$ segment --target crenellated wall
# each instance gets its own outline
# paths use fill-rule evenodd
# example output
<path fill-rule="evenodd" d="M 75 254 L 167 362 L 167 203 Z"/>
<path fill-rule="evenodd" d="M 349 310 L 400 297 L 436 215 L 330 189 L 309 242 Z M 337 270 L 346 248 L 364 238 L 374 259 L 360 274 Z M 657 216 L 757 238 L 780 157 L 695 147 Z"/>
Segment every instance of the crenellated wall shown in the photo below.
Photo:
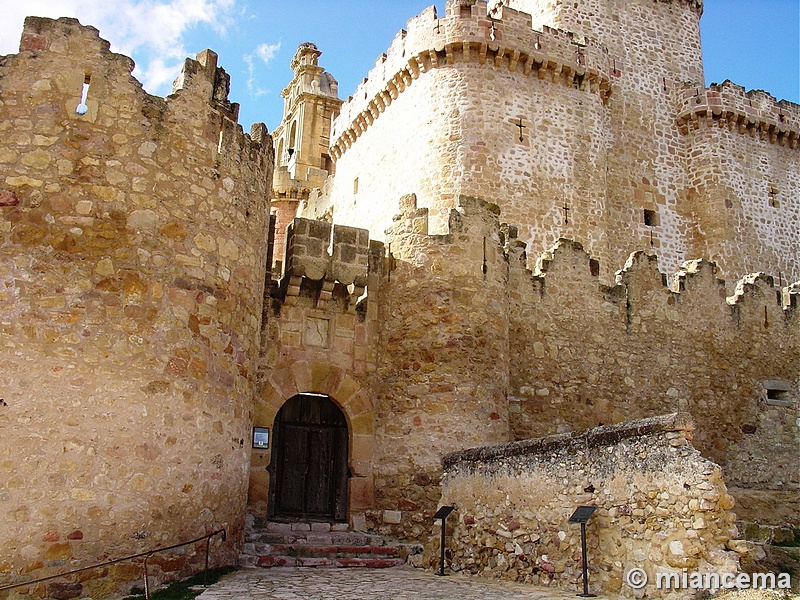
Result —
<path fill-rule="evenodd" d="M 716 266 L 705 261 L 688 261 L 668 285 L 666 276 L 658 271 L 656 257 L 640 252 L 632 255 L 612 287 L 599 283 L 591 258 L 579 245 L 564 239 L 539 261 L 535 275 L 518 267 L 522 263 L 511 254 L 511 338 L 517 341 L 512 356 L 509 396 L 512 426 L 517 439 L 542 436 L 552 432 L 631 420 L 674 409 L 691 413 L 697 425 L 694 444 L 706 457 L 720 464 L 735 484 L 779 490 L 799 487 L 800 475 L 791 465 L 797 460 L 793 448 L 800 437 L 797 420 L 797 375 L 800 358 L 796 292 L 776 286 L 773 279 L 760 273 L 738 282 L 736 295 L 726 298 L 725 282 L 717 278 Z M 768 407 L 766 381 L 779 380 L 791 386 L 791 402 L 780 408 Z M 757 452 L 761 439 L 773 439 L 775 454 Z M 758 469 L 739 468 L 747 462 L 763 465 Z"/>
<path fill-rule="evenodd" d="M 111 52 L 96 30 L 69 19 L 30 18 L 26 20 L 19 54 L 0 58 L 0 248 L 0 495 L 4 524 L 0 531 L 0 582 L 25 580 L 189 540 L 224 526 L 228 542 L 212 542 L 212 560 L 219 564 L 235 564 L 242 539 L 247 481 L 247 453 L 259 343 L 268 221 L 268 189 L 273 163 L 272 145 L 263 124 L 255 125 L 248 136 L 236 122 L 237 106 L 227 100 L 228 78 L 211 50 L 187 60 L 175 91 L 166 99 L 147 95 L 131 74 L 133 60 Z M 108 572 L 92 572 L 78 584 L 78 593 L 99 598 L 123 592 L 133 579 L 141 586 L 141 568 L 127 565 Z M 150 570 L 161 581 L 189 574 L 200 558 L 186 551 Z M 37 587 L 35 595 L 60 594 L 57 582 Z"/>
<path fill-rule="evenodd" d="M 497 204 L 533 252 L 544 251 L 562 237 L 579 240 L 599 263 L 600 277 L 606 285 L 613 281 L 613 269 L 639 248 L 648 248 L 658 256 L 660 269 L 672 272 L 694 256 L 711 256 L 729 282 L 759 268 L 795 280 L 797 257 L 791 235 L 797 230 L 797 106 L 787 102 L 776 104 L 766 93 L 745 93 L 730 84 L 704 91 L 700 31 L 701 1 L 591 0 L 560 2 L 452 0 L 442 16 L 432 7 L 411 20 L 344 105 L 333 126 L 330 149 L 338 171 L 300 207 L 300 215 L 369 228 L 377 238 L 392 223 L 393 199 L 412 192 L 430 212 L 431 232 L 443 233 L 459 195 L 477 196 Z M 707 122 L 750 133 L 748 142 L 700 126 Z M 764 210 L 764 203 L 782 205 L 778 211 Z"/>
<path fill-rule="evenodd" d="M 401 214 L 387 234 L 388 263 L 378 289 L 377 370 L 373 382 L 377 447 L 374 511 L 367 511 L 368 525 L 388 533 L 419 538 L 419 528 L 435 507 L 436 459 L 452 447 L 483 443 L 476 439 L 523 439 L 653 416 L 673 409 L 690 413 L 696 422 L 695 444 L 705 457 L 720 464 L 732 484 L 780 495 L 800 487 L 795 464 L 798 438 L 798 368 L 800 364 L 796 287 L 777 287 L 773 279 L 760 273 L 741 280 L 730 297 L 712 262 L 691 260 L 670 280 L 659 271 L 656 256 L 634 252 L 612 286 L 601 284 L 597 262 L 576 242 L 562 240 L 535 261 L 535 271 L 528 270 L 525 246 L 514 227 L 500 224 L 498 207 L 466 196 L 451 214 L 448 235 L 428 235 L 428 209 L 416 207 L 414 196 L 401 199 Z M 776 380 L 785 386 L 784 402 L 770 401 L 770 387 Z"/>
<path fill-rule="evenodd" d="M 373 463 L 374 501 L 365 511 L 367 528 L 418 540 L 436 505 L 439 457 L 454 448 L 528 438 L 623 422 L 678 410 L 690 413 L 698 426 L 693 441 L 703 456 L 720 464 L 735 496 L 745 489 L 782 498 L 800 486 L 795 464 L 799 426 L 797 373 L 800 362 L 797 287 L 778 287 L 772 278 L 759 273 L 741 280 L 730 297 L 713 264 L 702 260 L 688 261 L 672 279 L 659 272 L 657 257 L 640 251 L 631 256 L 611 287 L 601 283 L 598 263 L 576 242 L 560 239 L 551 250 L 530 261 L 514 226 L 501 224 L 499 207 L 471 197 L 459 197 L 459 209 L 451 211 L 447 235 L 429 234 L 429 209 L 417 207 L 415 196 L 401 198 L 400 212 L 385 240 L 386 259 L 380 272 L 378 254 L 371 263 L 367 314 L 375 314 L 370 337 L 361 337 L 375 361 L 360 384 L 369 389 L 374 410 L 375 453 Z M 322 276 L 332 258 L 325 251 L 312 260 L 305 249 L 297 265 Z M 320 248 L 327 248 L 331 225 L 297 220 L 296 227 L 319 228 Z"/>
<path fill-rule="evenodd" d="M 606 426 L 681 410 L 695 419 L 694 444 L 704 458 L 719 463 L 733 496 L 762 501 L 759 518 L 799 527 L 797 449 L 800 438 L 800 336 L 797 238 L 800 108 L 727 83 L 704 90 L 697 32 L 700 1 L 588 0 L 544 3 L 533 16 L 478 0 L 452 0 L 441 18 L 433 7 L 411 20 L 343 109 L 330 134 L 337 175 L 313 193 L 305 183 L 323 178 L 321 137 L 303 138 L 321 172 L 286 180 L 285 197 L 270 193 L 275 155 L 263 124 L 244 134 L 227 94 L 229 78 L 209 49 L 187 64 L 168 98 L 149 96 L 131 76 L 132 60 L 111 52 L 96 30 L 71 19 L 27 19 L 19 54 L 0 58 L 0 405 L 0 543 L 0 582 L 16 581 L 189 539 L 221 526 L 228 529 L 227 543 L 213 546 L 216 563 L 234 563 L 242 542 L 245 511 L 267 520 L 276 469 L 270 449 L 251 449 L 251 425 L 271 428 L 285 401 L 302 394 L 327 396 L 346 418 L 348 436 L 346 517 L 351 528 L 425 540 L 441 493 L 441 458 L 454 450 Z M 289 89 L 288 103 L 323 95 L 332 101 L 309 119 L 311 129 L 324 131 L 336 101 L 333 81 L 316 64 L 317 48 L 304 44 L 294 65 L 310 79 Z M 112 572 L 111 583 L 88 577 L 78 592 L 94 598 L 116 593 L 141 573 L 134 567 Z M 270 197 L 283 201 L 279 216 L 282 273 L 271 281 Z M 157 575 L 162 581 L 190 573 L 192 554 L 164 560 Z M 575 22 L 574 34 L 550 28 L 543 12 L 556 9 L 563 25 Z M 597 42 L 583 37 L 583 20 L 596 10 Z M 646 58 L 667 45 L 655 68 Z M 302 217 L 289 218 L 302 196 Z"/>
<path fill-rule="evenodd" d="M 341 156 L 378 116 L 423 73 L 446 65 L 473 60 L 481 64 L 489 63 L 540 78 L 572 85 L 575 77 L 580 78 L 579 85 L 590 91 L 604 95 L 610 92 L 608 79 L 609 63 L 606 49 L 592 40 L 577 37 L 567 32 L 546 27 L 539 31 L 532 31 L 530 15 L 506 8 L 496 17 L 488 16 L 486 2 L 448 2 L 445 15 L 440 18 L 434 6 L 408 21 L 407 28 L 398 33 L 387 52 L 379 57 L 374 67 L 343 106 L 334 124 L 332 147 L 336 157 Z"/>

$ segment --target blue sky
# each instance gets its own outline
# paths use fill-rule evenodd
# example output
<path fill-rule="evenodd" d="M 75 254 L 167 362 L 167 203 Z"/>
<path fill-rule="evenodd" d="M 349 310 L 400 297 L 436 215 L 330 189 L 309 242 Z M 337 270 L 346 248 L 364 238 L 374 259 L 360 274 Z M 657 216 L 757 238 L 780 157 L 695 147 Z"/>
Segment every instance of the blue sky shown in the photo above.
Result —
<path fill-rule="evenodd" d="M 300 42 L 313 41 L 324 52 L 319 62 L 339 80 L 341 97 L 347 98 L 408 19 L 435 3 L 441 13 L 445 1 L 413 0 L 157 0 L 0 0 L 0 54 L 16 53 L 24 15 L 72 16 L 101 30 L 101 36 L 110 41 L 113 50 L 132 56 L 137 63 L 135 74 L 150 93 L 168 95 L 185 56 L 192 56 L 208 46 L 220 55 L 220 63 L 232 76 L 231 100 L 241 104 L 240 121 L 247 130 L 252 122 L 264 121 L 271 131 L 278 124 L 282 111 L 280 92 L 291 77 L 289 61 Z M 800 103 L 800 2 L 796 0 L 706 0 L 701 26 L 707 83 L 730 79 L 748 89 L 764 89 L 777 97 Z"/>

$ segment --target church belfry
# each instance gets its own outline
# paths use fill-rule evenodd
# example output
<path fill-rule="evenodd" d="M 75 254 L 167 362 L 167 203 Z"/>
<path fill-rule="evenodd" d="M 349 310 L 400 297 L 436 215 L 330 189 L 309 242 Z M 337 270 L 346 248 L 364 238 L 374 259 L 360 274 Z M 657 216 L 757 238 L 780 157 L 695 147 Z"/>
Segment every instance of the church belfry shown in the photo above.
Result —
<path fill-rule="evenodd" d="M 333 173 L 333 164 L 328 151 L 333 118 L 337 116 L 342 102 L 338 97 L 338 83 L 334 77 L 318 64 L 318 58 L 322 54 L 315 44 L 306 41 L 299 46 L 291 62 L 294 78 L 283 90 L 284 110 L 282 121 L 273 133 L 276 161 L 271 202 L 271 212 L 277 216 L 276 229 L 276 259 L 282 260 L 286 225 L 295 217 L 298 204 L 308 198 L 312 189 L 322 187 L 328 175 Z"/>

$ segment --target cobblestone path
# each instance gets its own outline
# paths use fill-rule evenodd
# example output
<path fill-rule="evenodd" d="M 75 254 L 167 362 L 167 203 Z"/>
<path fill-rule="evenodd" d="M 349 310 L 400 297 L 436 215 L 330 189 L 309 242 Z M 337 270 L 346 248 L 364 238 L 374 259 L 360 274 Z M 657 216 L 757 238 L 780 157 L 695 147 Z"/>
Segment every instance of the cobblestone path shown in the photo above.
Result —
<path fill-rule="evenodd" d="M 406 567 L 388 569 L 258 568 L 245 568 L 226 576 L 199 596 L 199 600 L 426 600 L 558 600 L 574 599 L 576 594 L 572 592 L 455 575 L 440 577 L 431 572 Z"/>

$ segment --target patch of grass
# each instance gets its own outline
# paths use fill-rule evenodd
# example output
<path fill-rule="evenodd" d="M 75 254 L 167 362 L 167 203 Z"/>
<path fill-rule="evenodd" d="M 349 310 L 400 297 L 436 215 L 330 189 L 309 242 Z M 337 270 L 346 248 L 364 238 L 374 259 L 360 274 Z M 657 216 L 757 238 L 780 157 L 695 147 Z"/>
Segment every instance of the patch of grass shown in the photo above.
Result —
<path fill-rule="evenodd" d="M 203 590 L 192 590 L 191 588 L 204 585 L 204 574 L 201 570 L 201 572 L 183 581 L 175 582 L 164 588 L 151 593 L 151 600 L 191 600 L 201 594 Z M 225 567 L 210 569 L 207 572 L 205 582 L 209 585 L 215 583 L 224 575 L 236 570 L 235 567 Z M 144 589 L 134 588 L 131 595 L 124 598 L 124 600 L 145 600 Z"/>

